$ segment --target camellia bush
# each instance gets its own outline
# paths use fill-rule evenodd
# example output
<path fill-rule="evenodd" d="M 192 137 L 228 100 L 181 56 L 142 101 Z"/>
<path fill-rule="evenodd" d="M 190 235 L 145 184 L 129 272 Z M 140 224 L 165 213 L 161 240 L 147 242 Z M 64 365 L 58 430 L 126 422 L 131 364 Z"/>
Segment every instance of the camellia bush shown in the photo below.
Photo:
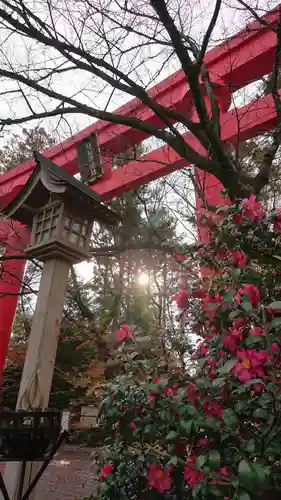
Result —
<path fill-rule="evenodd" d="M 100 483 L 99 500 L 118 500 L 165 499 L 169 500 L 200 499 L 248 500 L 281 498 L 281 290 L 281 212 L 277 209 L 266 213 L 262 204 L 252 195 L 238 206 L 222 207 L 215 212 L 203 214 L 201 222 L 209 228 L 210 242 L 176 254 L 186 268 L 198 261 L 198 277 L 180 283 L 179 288 L 171 298 L 179 309 L 179 321 L 200 340 L 194 348 L 192 369 L 172 368 L 163 373 L 157 368 L 145 380 L 139 381 L 129 373 L 118 378 L 109 388 L 101 409 L 100 425 L 108 435 L 99 465 Z M 134 342 L 134 331 L 127 325 L 122 325 L 117 335 L 121 343 Z"/>

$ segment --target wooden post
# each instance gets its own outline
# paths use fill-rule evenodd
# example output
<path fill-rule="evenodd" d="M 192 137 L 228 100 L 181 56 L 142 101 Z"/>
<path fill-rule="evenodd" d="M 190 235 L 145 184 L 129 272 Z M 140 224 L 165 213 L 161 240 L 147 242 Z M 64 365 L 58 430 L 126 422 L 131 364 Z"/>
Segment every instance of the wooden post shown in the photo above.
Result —
<path fill-rule="evenodd" d="M 66 290 L 68 281 L 69 263 L 61 259 L 52 259 L 44 263 L 37 301 L 31 330 L 29 338 L 27 353 L 25 362 L 18 396 L 17 409 L 46 409 L 48 405 L 55 363 L 57 347 L 64 301 L 64 297 Z M 17 493 L 22 470 L 22 465 L 18 462 L 6 463 L 4 478 L 11 500 L 17 500 Z M 32 463 L 27 464 L 24 482 L 24 492 L 38 469 L 39 463 Z"/>

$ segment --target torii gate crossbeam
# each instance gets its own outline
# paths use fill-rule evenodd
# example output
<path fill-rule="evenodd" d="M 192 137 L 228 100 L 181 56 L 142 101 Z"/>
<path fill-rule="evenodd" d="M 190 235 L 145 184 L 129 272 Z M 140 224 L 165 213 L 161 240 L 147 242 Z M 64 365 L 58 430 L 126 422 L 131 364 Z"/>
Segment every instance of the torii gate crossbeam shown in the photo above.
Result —
<path fill-rule="evenodd" d="M 271 72 L 276 50 L 276 34 L 269 28 L 279 20 L 280 5 L 265 16 L 268 27 L 256 20 L 231 39 L 209 51 L 204 58 L 212 81 L 217 84 L 216 92 L 220 105 L 221 111 L 222 139 L 235 144 L 272 129 L 276 122 L 276 112 L 272 97 L 269 95 L 237 110 L 228 111 L 231 103 L 231 94 L 237 90 Z M 46 151 L 45 155 L 72 174 L 78 173 L 76 145 L 94 131 L 98 133 L 99 142 L 105 163 L 105 176 L 92 187 L 105 201 L 186 166 L 187 162 L 183 159 L 168 146 L 160 148 L 111 172 L 112 157 L 124 151 L 129 147 L 139 143 L 149 135 L 143 132 L 124 125 L 118 125 L 102 121 L 97 122 L 65 141 Z M 25 264 L 24 260 L 11 259 L 3 262 L 0 286 L 0 373 L 4 365 Z M 178 71 L 150 90 L 150 95 L 164 106 L 182 112 L 183 108 L 191 119 L 194 115 L 194 109 L 188 84 L 182 71 Z M 28 161 L 4 174 L 0 178 L 0 206 L 5 206 L 25 184 L 36 164 L 32 161 Z M 1 220 L 0 229 L 1 244 L 6 246 L 6 256 L 22 255 L 22 250 L 27 243 L 29 235 L 27 229 L 17 223 L 10 224 Z M 135 116 L 152 125 L 164 126 L 149 108 L 136 98 L 114 112 L 124 116 Z M 215 178 L 208 174 L 205 181 L 206 197 L 214 204 L 221 201 L 220 192 L 221 186 Z M 202 147 L 189 132 L 183 136 L 187 142 L 202 151 Z M 200 207 L 200 199 L 196 203 Z"/>

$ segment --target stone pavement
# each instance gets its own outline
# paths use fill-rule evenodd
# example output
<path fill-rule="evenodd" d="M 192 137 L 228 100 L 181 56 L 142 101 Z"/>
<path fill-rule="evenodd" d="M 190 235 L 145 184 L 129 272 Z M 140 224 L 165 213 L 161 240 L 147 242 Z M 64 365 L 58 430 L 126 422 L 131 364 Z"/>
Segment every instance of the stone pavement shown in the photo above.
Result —
<path fill-rule="evenodd" d="M 82 448 L 75 446 L 64 445 L 58 452 L 54 458 L 53 462 L 47 468 L 40 480 L 37 487 L 35 500 L 81 500 L 95 492 L 97 484 L 95 477 L 94 467 L 90 465 L 90 457 L 92 450 L 88 448 Z"/>

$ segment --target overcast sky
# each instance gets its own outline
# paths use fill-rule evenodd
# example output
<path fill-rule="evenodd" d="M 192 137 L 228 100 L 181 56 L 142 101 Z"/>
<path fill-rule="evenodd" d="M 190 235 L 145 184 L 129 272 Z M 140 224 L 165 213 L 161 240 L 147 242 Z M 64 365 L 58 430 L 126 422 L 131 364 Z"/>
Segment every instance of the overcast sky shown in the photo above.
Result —
<path fill-rule="evenodd" d="M 62 74 L 53 79 L 52 87 L 64 94 L 79 97 L 83 102 L 91 104 L 101 109 L 108 103 L 108 110 L 113 110 L 129 100 L 130 96 L 116 91 L 111 95 L 111 89 L 84 72 L 76 70 L 66 76 Z M 2 61 L 7 67 L 11 66 L 24 71 L 29 64 L 48 65 L 55 64 L 57 55 L 53 50 L 45 49 L 37 43 L 29 41 L 15 34 L 7 38 L 7 31 L 1 28 L 0 36 L 2 55 Z M 179 68 L 177 59 L 173 56 L 158 73 L 166 54 L 159 55 L 157 46 L 155 49 L 143 49 L 142 53 L 146 62 L 135 69 L 133 73 L 135 79 L 142 81 L 146 84 L 152 80 L 157 83 Z M 186 21 L 186 28 L 195 40 L 201 40 L 205 32 L 212 14 L 214 5 L 214 0 L 191 1 L 193 2 L 182 2 L 182 8 Z M 239 9 L 236 1 L 230 0 L 223 4 L 219 21 L 214 31 L 211 46 L 217 44 L 227 36 L 235 34 L 239 29 L 243 28 L 250 18 L 250 14 L 246 14 Z M 46 119 L 41 122 L 50 132 L 56 129 L 58 141 L 94 122 L 93 118 L 82 115 L 69 115 L 66 122 L 62 120 L 57 128 L 58 119 Z M 27 106 L 21 97 L 16 98 L 11 94 L 0 97 L 0 115 L 8 117 L 13 116 L 17 117 L 29 112 Z M 26 89 L 31 105 L 37 110 L 43 105 L 48 108 L 50 104 L 49 98 L 40 96 Z M 277 5 L 279 1 L 260 0 L 256 1 L 248 0 L 256 7 L 267 9 Z M 59 16 L 56 22 L 57 28 L 63 33 L 67 34 L 71 33 L 69 22 Z M 122 69 L 130 73 L 134 64 L 133 53 L 129 53 L 128 57 L 122 58 Z M 12 127 L 4 131 L 1 140 L 2 144 L 8 140 L 11 132 L 18 132 L 21 127 Z M 16 88 L 16 84 L 0 80 L 0 92 Z M 44 16 L 41 2 L 33 2 L 35 11 Z M 135 40 L 134 35 L 126 40 L 127 44 L 133 43 Z M 89 32 L 85 38 L 85 43 L 89 43 L 91 37 Z M 22 126 L 35 126 L 34 121 Z M 27 4 L 31 5 L 31 1 L 27 0 Z M 79 15 L 73 11 L 73 16 Z M 138 54 L 137 58 L 143 57 Z"/>

